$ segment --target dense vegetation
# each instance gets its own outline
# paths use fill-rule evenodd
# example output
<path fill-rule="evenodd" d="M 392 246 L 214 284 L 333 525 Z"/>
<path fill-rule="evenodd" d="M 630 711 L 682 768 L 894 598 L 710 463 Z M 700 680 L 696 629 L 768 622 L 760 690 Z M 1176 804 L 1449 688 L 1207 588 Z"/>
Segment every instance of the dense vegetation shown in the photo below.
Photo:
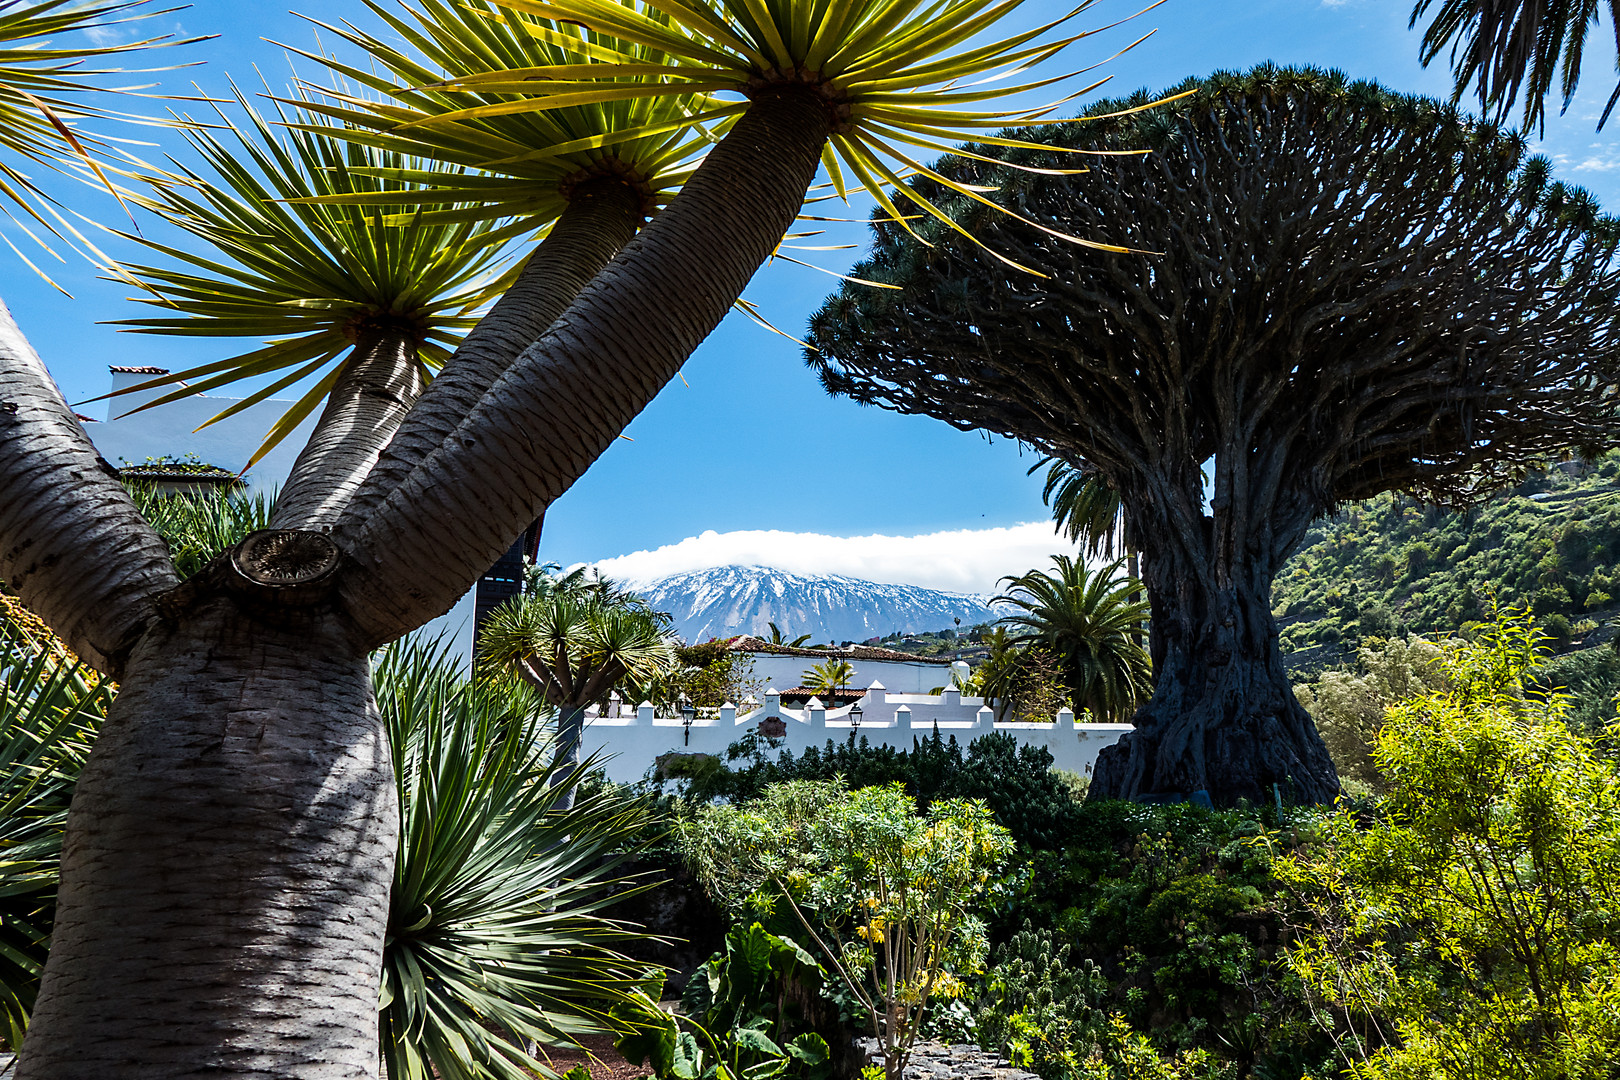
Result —
<path fill-rule="evenodd" d="M 1620 455 L 1610 454 L 1590 463 L 1572 462 L 1526 476 L 1523 482 L 1470 510 L 1455 511 L 1388 494 L 1351 505 L 1316 523 L 1278 577 L 1271 596 L 1291 665 L 1311 670 L 1347 661 L 1363 638 L 1466 634 L 1488 615 L 1492 599 L 1506 607 L 1531 606 L 1559 653 L 1608 642 L 1615 636 L 1610 624 L 1620 606 Z M 1574 667 L 1613 666 L 1606 660 L 1586 660 Z"/>

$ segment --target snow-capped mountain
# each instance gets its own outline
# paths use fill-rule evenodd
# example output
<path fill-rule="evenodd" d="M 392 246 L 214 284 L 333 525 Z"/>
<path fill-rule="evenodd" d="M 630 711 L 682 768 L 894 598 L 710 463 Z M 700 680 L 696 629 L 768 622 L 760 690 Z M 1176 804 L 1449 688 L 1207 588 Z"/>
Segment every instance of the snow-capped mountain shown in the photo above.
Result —
<path fill-rule="evenodd" d="M 625 582 L 657 609 L 672 614 L 676 631 L 689 643 L 744 634 L 768 634 L 772 621 L 790 638 L 809 633 L 816 642 L 860 641 L 894 632 L 921 632 L 952 628 L 959 617 L 963 627 L 997 618 L 983 597 L 903 585 L 876 583 L 840 575 L 799 575 L 767 567 L 731 565 L 681 573 L 650 582 Z"/>

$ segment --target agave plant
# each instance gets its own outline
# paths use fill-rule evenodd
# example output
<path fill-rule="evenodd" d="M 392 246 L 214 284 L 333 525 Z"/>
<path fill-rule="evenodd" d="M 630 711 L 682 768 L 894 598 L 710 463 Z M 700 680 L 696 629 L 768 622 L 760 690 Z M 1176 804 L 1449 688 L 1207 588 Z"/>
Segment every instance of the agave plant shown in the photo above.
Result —
<path fill-rule="evenodd" d="M 1083 562 L 1063 555 L 1054 555 L 1055 574 L 1038 570 L 1002 579 L 1008 588 L 991 602 L 1012 604 L 1019 612 L 1004 617 L 1002 623 L 1017 630 L 1007 639 L 1014 644 L 1040 644 L 1056 656 L 1064 681 L 1077 704 L 1102 720 L 1126 719 L 1152 690 L 1149 655 L 1132 638 L 1137 626 L 1147 617 L 1147 603 L 1131 597 L 1138 587 L 1131 579 L 1119 577 L 1122 560 L 1089 570 Z"/>
<path fill-rule="evenodd" d="M 563 803 L 595 763 L 561 764 L 543 730 L 543 702 L 523 684 L 512 680 L 467 682 L 446 650 L 412 641 L 392 647 L 377 662 L 377 699 L 393 743 L 400 802 L 400 837 L 385 950 L 380 1019 L 383 1057 L 392 1080 L 499 1078 L 509 1080 L 552 1074 L 532 1045 L 572 1045 L 580 1035 L 616 1030 L 647 1007 L 652 975 L 618 950 L 646 936 L 614 922 L 601 912 L 626 881 L 618 869 L 645 817 L 640 807 L 606 790 L 578 796 L 564 813 Z"/>
<path fill-rule="evenodd" d="M 160 491 L 153 485 L 136 481 L 127 484 L 137 508 L 168 545 L 171 559 L 179 576 L 184 579 L 195 575 L 214 558 L 241 540 L 249 533 L 269 526 L 274 501 L 263 493 L 244 495 L 216 489 L 190 494 L 173 494 Z"/>
<path fill-rule="evenodd" d="M 47 954 L 59 871 L 63 829 L 74 784 L 114 689 L 40 628 L 30 629 L 31 615 L 0 593 L 0 1037 L 13 1052 L 21 1045 Z"/>

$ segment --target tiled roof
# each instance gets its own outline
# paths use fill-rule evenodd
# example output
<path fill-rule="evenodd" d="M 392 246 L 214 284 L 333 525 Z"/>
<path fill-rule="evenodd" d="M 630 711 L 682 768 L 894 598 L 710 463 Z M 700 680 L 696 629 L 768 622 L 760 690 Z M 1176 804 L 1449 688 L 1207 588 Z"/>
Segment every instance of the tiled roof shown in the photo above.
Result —
<path fill-rule="evenodd" d="M 856 645 L 843 648 L 817 649 L 800 648 L 770 643 L 758 637 L 744 636 L 733 640 L 730 645 L 731 651 L 738 651 L 813 658 L 818 660 L 835 659 L 878 661 L 891 661 L 947 666 L 953 662 L 949 658 L 925 657 L 894 650 L 862 645 Z"/>
<path fill-rule="evenodd" d="M 865 689 L 855 688 L 847 688 L 837 691 L 820 690 L 803 687 L 794 687 L 779 691 L 780 699 L 785 703 L 806 702 L 812 697 L 819 698 L 823 703 L 832 707 L 841 707 L 861 699 L 869 692 Z"/>
<path fill-rule="evenodd" d="M 118 374 L 131 374 L 162 375 L 169 374 L 169 369 L 152 366 L 119 366 L 113 365 L 108 367 L 111 373 Z"/>

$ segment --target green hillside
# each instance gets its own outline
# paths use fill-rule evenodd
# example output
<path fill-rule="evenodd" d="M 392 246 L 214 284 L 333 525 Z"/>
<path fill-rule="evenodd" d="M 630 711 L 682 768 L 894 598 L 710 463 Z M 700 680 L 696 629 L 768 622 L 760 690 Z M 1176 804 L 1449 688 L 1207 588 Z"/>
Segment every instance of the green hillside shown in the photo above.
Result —
<path fill-rule="evenodd" d="M 1272 598 L 1289 664 L 1301 676 L 1350 661 L 1361 639 L 1418 634 L 1431 637 L 1455 634 L 1481 618 L 1490 592 L 1505 606 L 1532 605 L 1561 656 L 1552 667 L 1572 687 L 1600 668 L 1620 667 L 1611 649 L 1591 650 L 1613 641 L 1620 618 L 1620 454 L 1611 454 L 1592 463 L 1565 462 L 1468 511 L 1450 511 L 1391 494 L 1353 505 L 1313 526 L 1302 547 L 1277 577 Z"/>
<path fill-rule="evenodd" d="M 1349 643 L 1370 635 L 1450 633 L 1481 617 L 1484 590 L 1493 590 L 1502 605 L 1531 604 L 1562 645 L 1577 645 L 1603 634 L 1605 625 L 1620 609 L 1620 455 L 1611 454 L 1593 464 L 1564 464 L 1472 509 L 1458 513 L 1390 494 L 1353 505 L 1313 526 L 1301 549 L 1279 573 L 1272 596 L 1286 651 Z"/>

